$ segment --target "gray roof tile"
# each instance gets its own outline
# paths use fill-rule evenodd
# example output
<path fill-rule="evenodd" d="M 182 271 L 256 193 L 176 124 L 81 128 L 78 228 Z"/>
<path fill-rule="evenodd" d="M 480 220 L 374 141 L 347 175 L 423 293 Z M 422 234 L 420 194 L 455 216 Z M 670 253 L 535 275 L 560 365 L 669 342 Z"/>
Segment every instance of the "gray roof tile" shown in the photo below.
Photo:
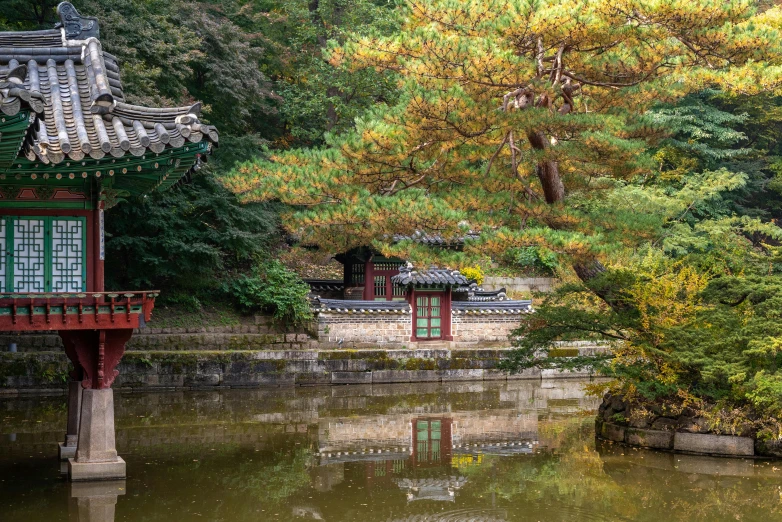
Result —
<path fill-rule="evenodd" d="M 119 67 L 114 57 L 102 51 L 96 19 L 79 15 L 71 4 L 64 2 L 57 7 L 65 29 L 19 32 L 0 32 L 0 113 L 13 116 L 25 107 L 38 115 L 31 135 L 22 152 L 30 160 L 54 165 L 69 160 L 79 161 L 87 157 L 100 159 L 106 156 L 119 157 L 129 154 L 140 156 L 148 152 L 160 153 L 167 148 L 180 147 L 189 142 L 218 142 L 216 128 L 199 122 L 200 105 L 172 108 L 147 108 L 126 103 L 119 74 Z"/>
<path fill-rule="evenodd" d="M 349 313 L 411 313 L 410 305 L 405 301 L 373 301 L 324 299 L 317 297 L 311 300 L 311 306 L 314 312 Z"/>
<path fill-rule="evenodd" d="M 430 267 L 431 268 L 421 270 L 403 266 L 400 270 L 399 274 L 392 276 L 392 281 L 396 284 L 402 286 L 407 286 L 411 285 L 416 286 L 428 285 L 439 286 L 468 286 L 471 282 L 457 270 L 452 270 L 444 268 Z"/>
<path fill-rule="evenodd" d="M 394 242 L 410 240 L 414 242 L 431 246 L 438 246 L 442 247 L 453 246 L 463 246 L 465 241 L 479 238 L 479 233 L 470 231 L 462 236 L 448 238 L 438 234 L 431 234 L 419 231 L 417 231 L 410 235 L 398 234 L 392 236 Z"/>
<path fill-rule="evenodd" d="M 530 313 L 533 312 L 531 300 L 504 300 L 500 301 L 453 301 L 451 305 L 453 314 L 478 314 L 491 313 L 514 314 Z"/>

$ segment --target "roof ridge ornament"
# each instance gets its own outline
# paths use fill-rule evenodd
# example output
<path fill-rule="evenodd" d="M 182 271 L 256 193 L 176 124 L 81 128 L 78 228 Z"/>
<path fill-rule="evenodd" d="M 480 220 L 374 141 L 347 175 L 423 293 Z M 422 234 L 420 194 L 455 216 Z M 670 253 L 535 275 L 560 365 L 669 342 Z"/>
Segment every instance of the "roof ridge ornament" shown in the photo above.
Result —
<path fill-rule="evenodd" d="M 57 7 L 57 12 L 61 21 L 55 27 L 62 27 L 64 31 L 65 40 L 85 40 L 91 37 L 99 38 L 99 28 L 98 19 L 95 17 L 81 15 L 70 2 L 61 2 Z"/>

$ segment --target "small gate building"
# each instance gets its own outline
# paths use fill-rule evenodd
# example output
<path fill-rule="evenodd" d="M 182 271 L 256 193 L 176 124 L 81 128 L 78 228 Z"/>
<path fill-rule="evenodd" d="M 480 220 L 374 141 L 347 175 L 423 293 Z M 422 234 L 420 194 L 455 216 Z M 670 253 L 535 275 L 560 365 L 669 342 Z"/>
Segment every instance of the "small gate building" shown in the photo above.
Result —
<path fill-rule="evenodd" d="M 319 340 L 323 346 L 384 347 L 411 347 L 424 343 L 430 347 L 436 344 L 450 347 L 469 346 L 507 346 L 509 333 L 520 326 L 521 315 L 532 312 L 532 301 L 508 299 L 504 289 L 491 292 L 484 291 L 457 270 L 439 267 L 417 268 L 398 258 L 389 258 L 370 248 L 362 247 L 334 256 L 344 267 L 342 281 L 310 280 Z M 462 248 L 465 240 L 447 241 L 438 236 L 418 234 L 412 238 L 397 236 L 394 240 L 411 239 L 439 248 Z"/>

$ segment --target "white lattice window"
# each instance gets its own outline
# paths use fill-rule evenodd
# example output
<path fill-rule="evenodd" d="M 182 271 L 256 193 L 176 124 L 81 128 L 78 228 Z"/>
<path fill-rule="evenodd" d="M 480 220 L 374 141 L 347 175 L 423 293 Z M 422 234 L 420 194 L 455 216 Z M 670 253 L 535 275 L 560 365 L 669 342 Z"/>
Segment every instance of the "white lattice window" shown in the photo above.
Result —
<path fill-rule="evenodd" d="M 44 217 L 8 216 L 0 220 L 0 284 L 3 292 L 77 292 L 86 291 L 86 218 L 60 217 Z"/>
<path fill-rule="evenodd" d="M 78 292 L 86 289 L 85 272 L 85 223 L 81 220 L 52 218 L 51 223 L 51 292 Z"/>
<path fill-rule="evenodd" d="M 42 218 L 15 218 L 11 229 L 13 236 L 12 269 L 13 273 L 11 291 L 16 292 L 47 292 L 46 286 L 45 225 L 46 220 Z"/>

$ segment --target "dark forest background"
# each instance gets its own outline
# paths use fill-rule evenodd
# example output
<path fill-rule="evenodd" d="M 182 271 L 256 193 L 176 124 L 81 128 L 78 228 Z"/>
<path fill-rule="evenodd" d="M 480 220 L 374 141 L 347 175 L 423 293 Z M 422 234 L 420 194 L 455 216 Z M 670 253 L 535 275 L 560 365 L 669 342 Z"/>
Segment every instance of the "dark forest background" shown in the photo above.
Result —
<path fill-rule="evenodd" d="M 130 102 L 158 106 L 178 106 L 200 101 L 204 104 L 203 119 L 219 127 L 220 141 L 206 167 L 172 190 L 125 201 L 109 211 L 107 222 L 107 288 L 158 288 L 164 290 L 164 301 L 196 309 L 202 301 L 220 298 L 241 273 L 250 273 L 259 264 L 268 263 L 288 245 L 279 226 L 280 204 L 238 204 L 236 197 L 219 183 L 218 178 L 239 162 L 277 150 L 321 145 L 327 132 L 340 132 L 351 127 L 355 118 L 374 104 L 393 99 L 395 86 L 387 77 L 370 71 L 348 74 L 329 65 L 321 53 L 330 40 L 340 40 L 346 33 L 373 30 L 388 31 L 395 27 L 394 0 L 211 0 L 202 2 L 179 0 L 78 0 L 73 3 L 82 15 L 98 17 L 103 48 L 119 59 L 124 90 Z M 58 21 L 56 0 L 6 0 L 0 3 L 0 30 L 48 29 Z"/>

